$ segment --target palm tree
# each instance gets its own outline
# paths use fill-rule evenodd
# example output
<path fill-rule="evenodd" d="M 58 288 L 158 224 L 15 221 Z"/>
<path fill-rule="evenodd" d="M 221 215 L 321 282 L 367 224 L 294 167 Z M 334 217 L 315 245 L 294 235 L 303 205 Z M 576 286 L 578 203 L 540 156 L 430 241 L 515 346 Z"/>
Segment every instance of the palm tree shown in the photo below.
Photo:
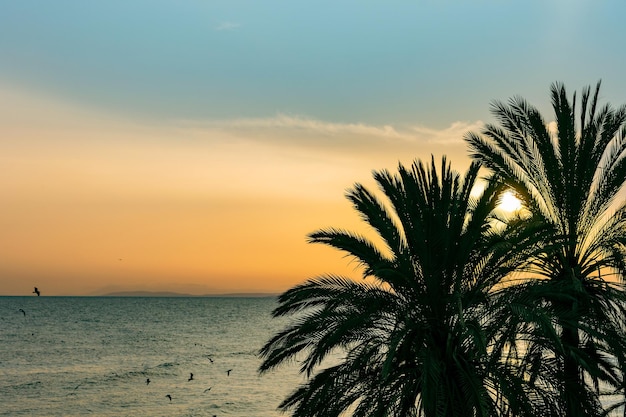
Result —
<path fill-rule="evenodd" d="M 502 279 L 532 256 L 535 233 L 522 221 L 504 226 L 494 213 L 503 185 L 493 180 L 478 199 L 471 196 L 481 165 L 473 162 L 463 179 L 443 157 L 439 175 L 433 157 L 429 167 L 418 160 L 409 168 L 400 165 L 398 174 L 393 175 L 386 171 L 375 172 L 374 177 L 388 201 L 384 203 L 362 185 L 356 184 L 346 195 L 364 221 L 372 227 L 380 241 L 334 227 L 309 234 L 309 242 L 325 244 L 345 252 L 362 266 L 364 281 L 357 281 L 334 275 L 321 276 L 294 287 L 281 295 L 273 316 L 291 316 L 292 323 L 268 341 L 260 352 L 263 359 L 260 371 L 265 372 L 289 361 L 302 360 L 300 370 L 309 379 L 279 405 L 282 410 L 293 410 L 293 416 L 338 416 L 349 410 L 353 416 L 532 416 L 553 414 L 553 399 L 518 366 L 502 360 L 504 344 L 499 339 L 509 335 L 496 318 L 504 305 L 494 296 Z"/>
<path fill-rule="evenodd" d="M 532 278 L 517 288 L 518 300 L 513 305 L 530 344 L 528 351 L 535 359 L 553 363 L 553 376 L 558 380 L 562 415 L 572 417 L 602 414 L 601 397 L 604 387 L 625 388 L 623 369 L 625 349 L 623 325 L 625 319 L 623 282 L 626 272 L 626 204 L 616 200 L 626 181 L 626 105 L 615 109 L 608 105 L 598 107 L 599 82 L 592 96 L 589 86 L 583 90 L 580 113 L 576 113 L 576 96 L 569 102 L 564 84 L 556 83 L 551 86 L 551 97 L 556 120 L 552 125 L 547 124 L 537 109 L 518 96 L 507 103 L 496 102 L 491 109 L 501 126 L 486 125 L 481 135 L 471 133 L 466 136 L 473 157 L 516 190 L 534 216 L 548 224 L 545 248 L 541 254 L 533 259 Z"/>

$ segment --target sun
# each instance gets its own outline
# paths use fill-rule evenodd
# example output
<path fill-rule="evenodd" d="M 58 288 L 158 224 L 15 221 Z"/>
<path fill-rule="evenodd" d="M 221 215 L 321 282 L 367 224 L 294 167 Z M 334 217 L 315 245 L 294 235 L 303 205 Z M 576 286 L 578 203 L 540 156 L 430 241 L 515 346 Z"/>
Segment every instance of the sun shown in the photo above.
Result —
<path fill-rule="evenodd" d="M 510 191 L 505 191 L 502 196 L 501 201 L 499 205 L 499 208 L 507 212 L 514 212 L 520 209 L 522 205 L 520 200 Z"/>

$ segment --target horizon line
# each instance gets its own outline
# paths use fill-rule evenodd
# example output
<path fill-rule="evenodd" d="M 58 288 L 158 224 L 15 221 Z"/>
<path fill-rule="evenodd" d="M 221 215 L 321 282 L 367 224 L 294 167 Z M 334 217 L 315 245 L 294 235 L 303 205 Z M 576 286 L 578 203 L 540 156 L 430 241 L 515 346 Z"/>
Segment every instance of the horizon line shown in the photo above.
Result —
<path fill-rule="evenodd" d="M 135 297 L 139 298 L 154 297 L 192 297 L 196 298 L 209 297 L 233 297 L 250 298 L 275 297 L 281 294 L 280 292 L 239 292 L 217 293 L 194 294 L 163 291 L 120 291 L 101 294 L 65 295 L 61 294 L 55 295 L 43 295 L 38 298 L 45 297 Z M 10 295 L 0 294 L 0 297 L 28 297 L 37 298 L 37 296 L 27 295 Z"/>

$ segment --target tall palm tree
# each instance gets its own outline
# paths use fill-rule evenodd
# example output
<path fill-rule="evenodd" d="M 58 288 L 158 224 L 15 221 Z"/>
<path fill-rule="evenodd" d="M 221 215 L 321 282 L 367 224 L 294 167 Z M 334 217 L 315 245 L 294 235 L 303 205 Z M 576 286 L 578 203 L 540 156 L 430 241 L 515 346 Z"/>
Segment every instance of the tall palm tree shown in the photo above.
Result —
<path fill-rule="evenodd" d="M 512 222 L 503 228 L 494 212 L 504 187 L 493 180 L 478 199 L 471 196 L 481 165 L 473 163 L 463 178 L 453 171 L 444 156 L 439 174 L 433 157 L 429 166 L 417 161 L 409 168 L 400 165 L 398 174 L 393 175 L 386 171 L 375 172 L 374 177 L 387 200 L 383 202 L 359 183 L 346 196 L 380 239 L 371 239 L 348 231 L 332 228 L 320 230 L 309 235 L 310 242 L 324 244 L 346 252 L 362 266 L 364 281 L 356 281 L 331 274 L 312 279 L 289 290 L 280 296 L 274 316 L 292 316 L 292 323 L 269 340 L 261 350 L 263 361 L 259 371 L 265 372 L 291 360 L 302 360 L 300 371 L 309 378 L 279 406 L 284 410 L 293 410 L 293 416 L 338 416 L 349 409 L 353 416 L 518 416 L 548 415 L 554 402 L 539 384 L 529 383 L 528 372 L 520 372 L 518 365 L 501 361 L 503 345 L 498 339 L 507 335 L 496 319 L 502 305 L 493 294 L 504 276 L 526 261 L 534 247 L 535 237 L 530 227 Z"/>
<path fill-rule="evenodd" d="M 519 322 L 529 336 L 529 354 L 537 355 L 535 360 L 554 361 L 553 375 L 559 380 L 560 406 L 565 417 L 602 414 L 600 399 L 603 387 L 625 388 L 622 372 L 625 350 L 623 326 L 625 317 L 623 280 L 626 275 L 626 205 L 618 197 L 626 182 L 626 105 L 615 109 L 608 105 L 598 108 L 599 82 L 592 95 L 590 87 L 583 89 L 580 112 L 576 112 L 576 94 L 570 102 L 563 84 L 555 82 L 550 89 L 556 122 L 548 125 L 537 109 L 518 96 L 507 103 L 493 103 L 492 111 L 500 125 L 486 125 L 481 134 L 470 133 L 466 137 L 474 159 L 515 188 L 534 216 L 549 225 L 544 252 L 533 260 L 533 278 L 518 287 L 517 312 L 523 311 L 528 316 Z"/>

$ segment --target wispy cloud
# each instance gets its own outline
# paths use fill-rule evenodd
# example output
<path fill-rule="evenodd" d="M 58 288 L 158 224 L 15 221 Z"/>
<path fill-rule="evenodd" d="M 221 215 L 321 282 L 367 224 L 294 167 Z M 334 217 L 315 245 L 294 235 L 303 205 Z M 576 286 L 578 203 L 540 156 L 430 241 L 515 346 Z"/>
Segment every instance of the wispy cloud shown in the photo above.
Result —
<path fill-rule="evenodd" d="M 245 166 L 247 171 L 266 176 L 262 181 L 258 177 L 254 184 L 282 184 L 291 196 L 301 195 L 300 187 L 308 193 L 315 192 L 316 198 L 333 198 L 338 189 L 354 182 L 369 183 L 371 170 L 387 169 L 394 170 L 399 162 L 407 165 L 418 159 L 429 161 L 432 155 L 437 159 L 444 155 L 448 157 L 454 169 L 462 172 L 466 170 L 470 162 L 463 136 L 469 131 L 480 131 L 483 122 L 456 122 L 441 128 L 414 126 L 377 125 L 362 123 L 337 123 L 300 116 L 278 114 L 271 118 L 245 118 L 216 121 L 178 121 L 178 128 L 181 137 L 193 138 L 193 143 L 211 146 L 213 155 L 220 155 L 219 160 L 237 162 L 237 166 Z M 294 185 L 291 179 L 295 179 L 298 185 Z M 264 188 L 265 195 L 270 192 Z M 220 161 L 214 161 L 216 167 Z"/>
<path fill-rule="evenodd" d="M 394 127 L 389 125 L 377 126 L 360 123 L 342 123 L 328 122 L 301 116 L 295 116 L 279 113 L 275 117 L 269 118 L 259 118 L 237 119 L 217 123 L 236 128 L 257 128 L 280 129 L 295 129 L 301 131 L 307 131 L 327 135 L 355 134 L 371 136 L 404 139 L 409 139 L 412 135 L 399 131 Z"/>
<path fill-rule="evenodd" d="M 307 117 L 290 115 L 280 113 L 273 117 L 265 118 L 244 118 L 207 122 L 187 121 L 183 122 L 184 128 L 190 129 L 201 135 L 203 131 L 208 132 L 218 130 L 237 137 L 283 146 L 325 149 L 329 151 L 346 151 L 352 154 L 375 152 L 388 152 L 395 153 L 417 148 L 437 150 L 438 147 L 463 146 L 463 136 L 469 131 L 479 131 L 483 125 L 482 121 L 468 122 L 455 122 L 444 128 L 433 128 L 422 126 L 406 126 L 376 125 L 361 123 L 342 123 L 325 121 Z"/>
<path fill-rule="evenodd" d="M 227 21 L 223 21 L 225 22 L 220 22 L 216 27 L 215 25 L 214 30 L 219 31 L 231 31 L 237 29 L 241 26 L 241 24 L 233 22 Z"/>

